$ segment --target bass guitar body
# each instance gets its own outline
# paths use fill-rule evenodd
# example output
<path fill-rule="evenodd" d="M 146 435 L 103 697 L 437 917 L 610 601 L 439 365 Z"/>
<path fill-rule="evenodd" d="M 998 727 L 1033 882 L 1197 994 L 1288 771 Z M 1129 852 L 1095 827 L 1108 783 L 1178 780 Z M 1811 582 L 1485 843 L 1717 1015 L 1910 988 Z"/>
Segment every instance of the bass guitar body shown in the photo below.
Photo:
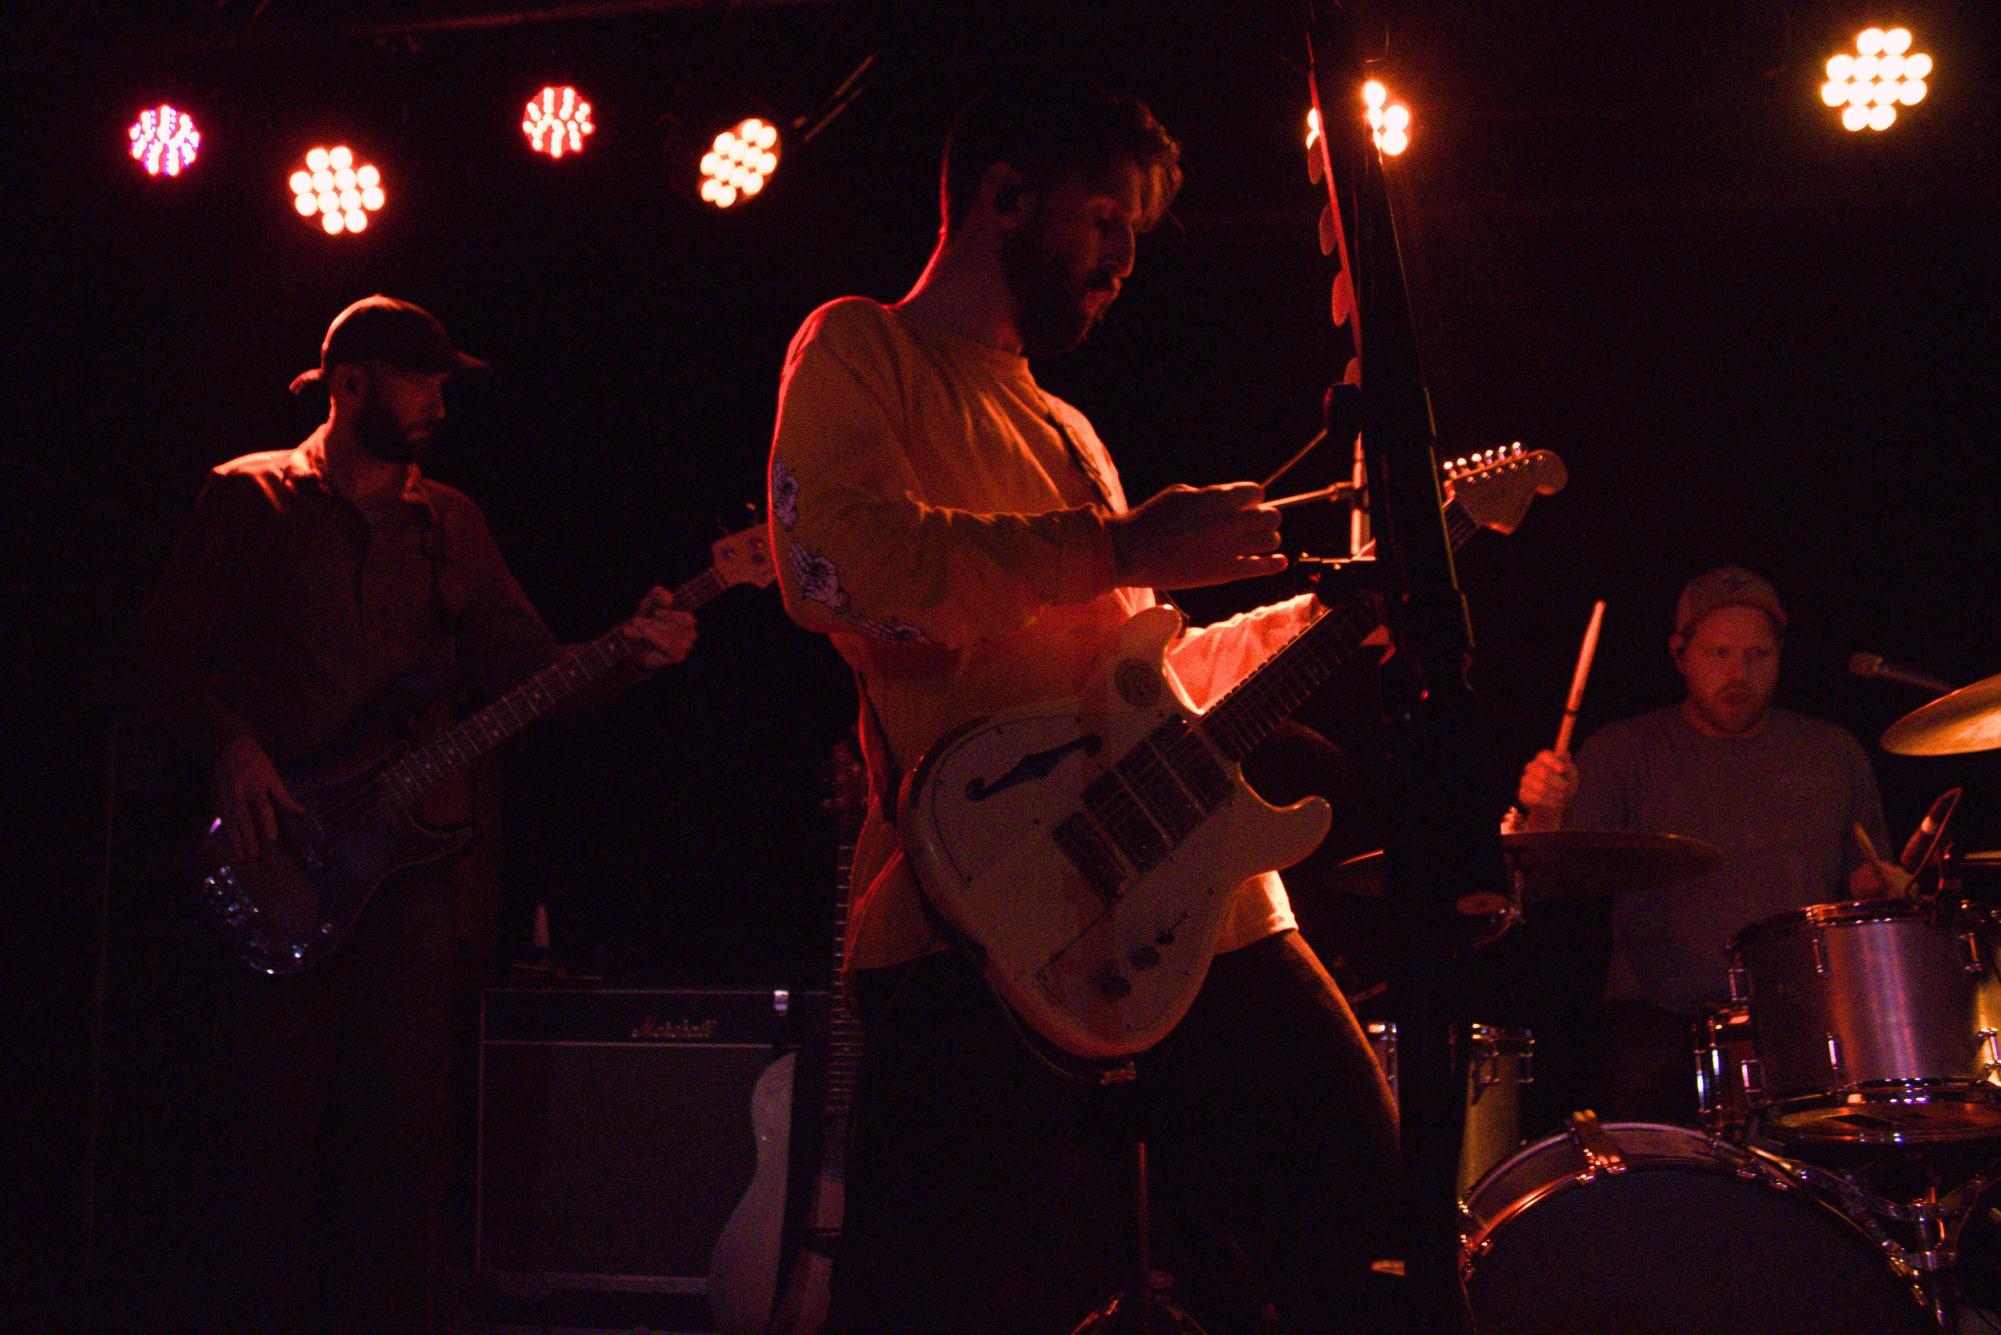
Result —
<path fill-rule="evenodd" d="M 987 975 L 1010 1005 L 1045 1039 L 1080 1057 L 1116 1060 L 1164 1039 L 1185 1013 L 1205 977 L 1233 891 L 1246 878 L 1302 860 L 1323 840 L 1331 821 L 1330 807 L 1318 797 L 1277 809 L 1245 785 L 1239 768 L 1206 741 L 1165 666 L 1168 647 L 1183 628 L 1176 610 L 1156 606 L 1129 621 L 1086 690 L 1074 698 L 983 719 L 949 735 L 928 753 L 905 787 L 899 826 L 922 887 L 946 920 L 985 954 Z"/>
<path fill-rule="evenodd" d="M 222 941 L 252 967 L 269 974 L 290 974 L 308 969 L 339 946 L 383 883 L 402 872 L 444 861 L 461 851 L 474 836 L 470 824 L 433 829 L 387 790 L 382 779 L 410 750 L 400 739 L 348 750 L 338 758 L 282 770 L 287 789 L 307 810 L 302 816 L 279 812 L 280 839 L 265 844 L 254 858 L 235 859 L 219 822 L 214 822 L 198 844 L 196 910 Z"/>

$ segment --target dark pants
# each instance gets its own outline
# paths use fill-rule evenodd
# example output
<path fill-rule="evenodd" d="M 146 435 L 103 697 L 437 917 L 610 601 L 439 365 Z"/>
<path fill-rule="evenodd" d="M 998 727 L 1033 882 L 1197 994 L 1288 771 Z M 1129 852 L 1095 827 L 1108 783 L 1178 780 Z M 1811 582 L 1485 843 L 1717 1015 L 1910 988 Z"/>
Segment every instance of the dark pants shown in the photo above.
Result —
<path fill-rule="evenodd" d="M 1178 1295 L 1215 1334 L 1254 1327 L 1269 1303 L 1286 1332 L 1381 1331 L 1370 1314 L 1369 1259 L 1392 1252 L 1396 1129 L 1387 1087 L 1353 1015 L 1310 949 L 1293 932 L 1218 957 L 1190 1012 L 1166 1041 L 1137 1059 L 1133 1085 L 1109 1090 L 1063 1078 L 1041 1062 L 972 964 L 951 953 L 857 977 L 867 1041 L 847 1184 L 843 1250 L 834 1279 L 834 1330 L 846 1335 L 1063 1335 L 1114 1290 L 1127 1286 L 1134 1235 L 1130 1144 L 1143 1136 L 1157 1213 L 1169 1223 L 1155 1257 L 1176 1275 Z"/>
<path fill-rule="evenodd" d="M 1693 1053 L 1693 1017 L 1643 1002 L 1612 1000 L 1605 1003 L 1605 1045 L 1602 1090 L 1596 1109 L 1602 1120 L 1696 1125 L 1697 1116 L 1696 1062 Z"/>
<path fill-rule="evenodd" d="M 416 1332 L 426 1329 L 459 937 L 458 894 L 447 873 L 383 889 L 347 943 L 321 966 L 298 976 L 272 979 L 226 964 L 218 983 L 217 1068 L 205 1097 L 212 1111 L 197 1187 L 192 1329 L 221 1332 Z"/>

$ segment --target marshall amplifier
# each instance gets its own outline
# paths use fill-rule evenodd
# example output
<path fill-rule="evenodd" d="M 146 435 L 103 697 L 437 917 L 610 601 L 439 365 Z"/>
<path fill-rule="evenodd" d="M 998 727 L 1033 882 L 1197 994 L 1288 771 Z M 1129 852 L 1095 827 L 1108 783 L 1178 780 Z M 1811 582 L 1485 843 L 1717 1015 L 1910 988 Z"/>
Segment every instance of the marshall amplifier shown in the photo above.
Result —
<path fill-rule="evenodd" d="M 759 1167 L 751 1115 L 752 1088 L 767 1066 L 809 1034 L 825 1034 L 826 992 L 630 988 L 601 986 L 500 986 L 484 991 L 481 1010 L 474 1258 L 476 1271 L 530 1277 L 551 1287 L 704 1294 L 712 1248 Z M 785 1174 L 786 1127 L 776 1127 L 776 1173 Z"/>

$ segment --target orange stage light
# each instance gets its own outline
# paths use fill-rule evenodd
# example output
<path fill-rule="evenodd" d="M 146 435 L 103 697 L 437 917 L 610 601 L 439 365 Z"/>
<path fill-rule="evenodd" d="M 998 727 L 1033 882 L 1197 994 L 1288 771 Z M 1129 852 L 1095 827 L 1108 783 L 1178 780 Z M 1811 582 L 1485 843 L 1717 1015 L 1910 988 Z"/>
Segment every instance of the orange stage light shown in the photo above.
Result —
<path fill-rule="evenodd" d="M 371 164 L 356 165 L 351 148 L 342 145 L 331 148 L 315 147 L 306 154 L 303 170 L 295 170 L 288 179 L 296 212 L 308 219 L 318 216 L 323 229 L 329 236 L 363 231 L 368 226 L 369 215 L 381 209 L 386 201 L 379 170 Z"/>

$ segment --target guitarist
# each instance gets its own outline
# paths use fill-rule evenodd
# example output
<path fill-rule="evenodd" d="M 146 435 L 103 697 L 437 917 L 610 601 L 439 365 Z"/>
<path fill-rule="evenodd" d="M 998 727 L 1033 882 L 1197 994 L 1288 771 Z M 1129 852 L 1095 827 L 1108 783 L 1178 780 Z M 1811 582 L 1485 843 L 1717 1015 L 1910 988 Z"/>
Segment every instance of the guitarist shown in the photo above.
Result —
<path fill-rule="evenodd" d="M 295 394 L 317 384 L 329 397 L 327 420 L 294 450 L 244 455 L 213 470 L 141 624 L 135 679 L 140 705 L 211 771 L 212 801 L 238 858 L 279 837 L 278 813 L 301 810 L 276 768 L 337 746 L 392 682 L 465 678 L 475 694 L 495 694 L 555 660 L 562 648 L 510 575 L 479 510 L 463 493 L 422 475 L 421 458 L 445 419 L 443 384 L 452 373 L 484 364 L 456 349 L 438 321 L 422 308 L 378 294 L 349 305 L 327 329 L 319 365 L 292 382 Z M 212 1132 L 200 1177 L 196 1322 L 205 1330 L 423 1330 L 437 1172 L 441 1158 L 455 973 L 480 948 L 492 914 L 491 863 L 477 852 L 454 863 L 417 870 L 379 894 L 346 943 L 320 967 L 291 977 L 263 977 L 232 961 L 217 974 L 219 1073 L 211 1089 Z M 641 672 L 683 660 L 693 644 L 695 624 L 656 586 L 625 627 Z M 431 793 L 421 813 L 432 821 L 466 820 L 474 809 L 466 783 Z"/>
<path fill-rule="evenodd" d="M 1064 1169 L 1101 1130 L 1103 1095 L 1036 1053 L 969 958 L 943 947 L 891 824 L 897 778 L 953 727 L 1001 709 L 1074 694 L 1126 619 L 1155 602 L 1152 590 L 1216 584 L 1280 571 L 1278 515 L 1254 484 L 1170 488 L 1132 509 L 1088 419 L 1036 385 L 1029 359 L 1075 348 L 1107 311 L 1133 267 L 1136 236 L 1161 218 L 1180 182 L 1178 147 L 1141 103 L 1063 82 L 1014 83 L 971 104 L 954 124 L 943 159 L 941 236 L 913 290 L 895 306 L 845 297 L 812 313 L 788 350 L 770 469 L 772 542 L 789 614 L 829 639 L 859 676 L 874 802 L 854 859 L 848 976 L 867 1034 L 830 1328 L 848 1335 L 1066 1331 L 1125 1277 L 1103 1263 L 1131 1240 L 1130 1207 L 1080 1215 Z M 1175 1222 L 1227 1234 L 1201 1254 L 1247 1256 L 1258 1306 L 1270 1299 L 1288 1331 L 1379 1330 L 1362 1311 L 1371 1226 L 1382 1224 L 1395 1156 L 1394 1112 L 1361 1030 L 1321 964 L 1298 937 L 1281 882 L 1269 872 L 1237 886 L 1206 984 L 1176 1032 L 1137 1060 L 1136 1098 L 1158 1198 L 1174 1202 Z M 1187 633 L 1170 660 L 1181 686 L 1204 707 L 1308 624 L 1313 604 L 1303 596 Z"/>

